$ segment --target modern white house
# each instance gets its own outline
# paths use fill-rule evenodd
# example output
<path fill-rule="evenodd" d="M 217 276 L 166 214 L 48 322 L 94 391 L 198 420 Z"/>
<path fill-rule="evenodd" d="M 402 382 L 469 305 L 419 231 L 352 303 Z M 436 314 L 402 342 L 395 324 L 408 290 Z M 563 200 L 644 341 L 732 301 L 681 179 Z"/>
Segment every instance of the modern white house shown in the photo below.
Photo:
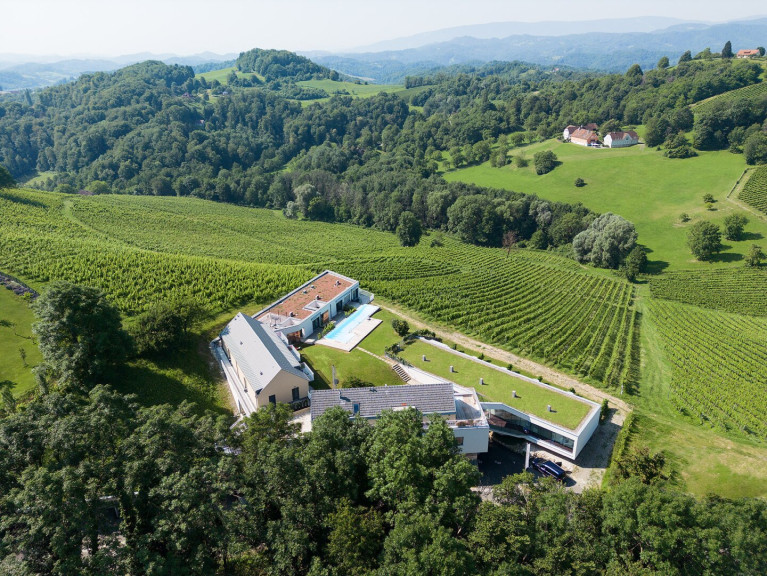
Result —
<path fill-rule="evenodd" d="M 590 405 L 590 409 L 586 417 L 582 420 L 577 428 L 573 430 L 555 424 L 529 413 L 524 412 L 500 402 L 482 402 L 482 407 L 486 413 L 492 433 L 524 439 L 542 448 L 571 460 L 575 460 L 587 443 L 599 425 L 600 415 L 600 404 L 582 398 L 578 399 Z"/>
<path fill-rule="evenodd" d="M 362 418 L 373 424 L 384 410 L 401 410 L 411 407 L 423 414 L 425 426 L 433 415 L 443 418 L 454 433 L 462 454 L 475 459 L 477 454 L 488 452 L 489 426 L 475 391 L 449 382 L 437 382 L 428 384 L 409 384 L 398 386 L 392 386 L 322 390 L 315 390 L 312 395 L 311 408 L 311 416 L 312 422 L 330 408 L 338 406 L 349 412 L 351 418 Z"/>
<path fill-rule="evenodd" d="M 273 330 L 284 335 L 289 342 L 295 343 L 305 339 L 315 332 L 322 329 L 331 319 L 343 312 L 344 307 L 352 302 L 366 304 L 373 300 L 373 294 L 361 289 L 358 281 L 329 270 L 326 270 L 259 312 L 254 317 L 268 326 Z"/>
<path fill-rule="evenodd" d="M 311 388 L 309 383 L 314 380 L 314 373 L 300 360 L 300 355 L 284 336 L 248 315 L 238 313 L 211 345 L 212 350 L 219 361 L 226 376 L 238 413 L 247 416 L 268 403 L 288 403 L 297 407 L 308 406 Z"/>
<path fill-rule="evenodd" d="M 480 364 L 489 371 L 529 383 L 545 392 L 556 409 L 558 396 L 569 403 L 576 402 L 583 405 L 585 415 L 578 424 L 572 429 L 554 423 L 547 419 L 548 412 L 542 409 L 536 414 L 513 407 L 504 402 L 481 402 L 480 407 L 488 425 L 488 431 L 496 435 L 516 437 L 527 441 L 534 445 L 574 461 L 587 443 L 599 425 L 601 405 L 595 402 L 494 364 L 482 361 L 473 356 L 453 349 L 441 342 L 421 338 L 422 341 L 452 355 Z M 404 379 L 409 382 L 429 383 L 450 381 L 406 363 L 394 367 L 398 374 L 405 373 Z M 453 384 L 456 388 L 467 390 L 476 395 L 473 389 Z"/>
<path fill-rule="evenodd" d="M 609 132 L 604 138 L 604 145 L 611 148 L 620 148 L 633 146 L 639 143 L 639 135 L 634 131 L 622 131 L 618 132 Z"/>

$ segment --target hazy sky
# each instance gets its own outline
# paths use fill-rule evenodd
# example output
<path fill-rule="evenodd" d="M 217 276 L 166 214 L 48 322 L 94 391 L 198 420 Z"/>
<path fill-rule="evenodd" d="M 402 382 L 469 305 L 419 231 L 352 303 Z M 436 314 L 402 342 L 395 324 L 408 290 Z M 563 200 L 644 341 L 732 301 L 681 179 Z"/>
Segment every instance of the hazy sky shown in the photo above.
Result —
<path fill-rule="evenodd" d="M 205 51 L 238 52 L 255 47 L 300 50 L 339 50 L 451 26 L 508 21 L 585 20 L 651 15 L 710 21 L 723 21 L 753 16 L 759 10 L 760 2 L 735 0 L 545 0 L 541 1 L 517 0 L 93 0 L 0 0 L 0 53 L 116 55 L 139 52 L 190 54 Z"/>

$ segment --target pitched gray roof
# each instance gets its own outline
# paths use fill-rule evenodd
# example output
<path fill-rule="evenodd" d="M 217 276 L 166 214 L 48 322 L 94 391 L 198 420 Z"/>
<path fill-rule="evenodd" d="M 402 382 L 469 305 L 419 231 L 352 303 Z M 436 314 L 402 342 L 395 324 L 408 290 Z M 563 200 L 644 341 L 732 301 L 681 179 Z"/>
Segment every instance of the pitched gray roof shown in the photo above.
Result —
<path fill-rule="evenodd" d="M 359 415 L 366 418 L 376 418 L 384 409 L 393 409 L 408 406 L 414 407 L 424 414 L 437 413 L 445 415 L 455 414 L 456 410 L 453 387 L 452 383 L 433 384 L 402 385 L 362 388 L 348 388 L 332 390 L 314 390 L 311 399 L 311 417 L 313 421 L 331 407 L 340 406 L 349 412 L 353 414 L 353 404 L 359 404 Z"/>
<path fill-rule="evenodd" d="M 309 381 L 308 376 L 302 372 L 300 363 L 276 333 L 260 322 L 239 312 L 220 334 L 227 347 L 250 384 L 258 394 L 281 370 Z"/>

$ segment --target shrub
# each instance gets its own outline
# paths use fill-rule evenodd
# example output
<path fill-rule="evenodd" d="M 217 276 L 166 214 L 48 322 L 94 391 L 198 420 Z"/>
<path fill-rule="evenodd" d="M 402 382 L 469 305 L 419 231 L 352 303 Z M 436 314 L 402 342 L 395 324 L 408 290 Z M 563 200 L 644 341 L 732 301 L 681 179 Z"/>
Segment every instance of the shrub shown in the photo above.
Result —
<path fill-rule="evenodd" d="M 541 175 L 551 172 L 556 166 L 557 158 L 553 151 L 547 150 L 549 151 L 542 151 L 535 154 L 533 158 L 536 174 Z"/>
<path fill-rule="evenodd" d="M 609 404 L 607 398 L 603 399 L 603 400 L 601 404 L 600 413 L 600 423 L 604 423 L 606 420 L 609 414 Z"/>
<path fill-rule="evenodd" d="M 584 187 L 586 184 L 586 182 L 581 178 L 577 178 L 574 183 L 575 187 Z"/>
<path fill-rule="evenodd" d="M 707 221 L 699 221 L 692 225 L 689 230 L 687 241 L 693 255 L 699 260 L 708 260 L 714 253 L 721 251 L 721 234 L 718 227 L 712 223 Z"/>
<path fill-rule="evenodd" d="M 407 335 L 410 330 L 409 324 L 404 320 L 396 318 L 391 321 L 392 327 L 397 334 L 401 337 Z"/>
<path fill-rule="evenodd" d="M 331 321 L 323 328 L 320 334 L 321 338 L 325 336 L 334 329 L 335 329 L 335 322 Z"/>

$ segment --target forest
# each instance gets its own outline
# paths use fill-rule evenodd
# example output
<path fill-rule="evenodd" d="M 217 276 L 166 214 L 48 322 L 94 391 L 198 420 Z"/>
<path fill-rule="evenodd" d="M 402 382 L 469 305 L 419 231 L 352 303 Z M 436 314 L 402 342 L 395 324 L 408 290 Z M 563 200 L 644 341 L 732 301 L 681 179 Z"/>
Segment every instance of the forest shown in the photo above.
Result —
<path fill-rule="evenodd" d="M 285 210 L 287 216 L 361 225 L 394 232 L 404 211 L 414 214 L 422 228 L 460 231 L 462 215 L 479 223 L 464 241 L 499 247 L 510 231 L 515 241 L 541 248 L 567 245 L 597 217 L 578 205 L 544 203 L 550 217 L 540 218 L 540 203 L 536 197 L 445 182 L 438 173 L 441 169 L 491 161 L 502 167 L 516 148 L 557 134 L 569 123 L 595 122 L 609 126 L 648 124 L 649 137 L 662 142 L 694 127 L 689 104 L 759 82 L 761 67 L 749 61 L 693 60 L 645 72 L 635 65 L 623 75 L 604 75 L 539 67 L 517 63 L 493 63 L 477 69 L 458 68 L 430 76 L 407 79 L 405 92 L 356 99 L 340 95 L 306 105 L 295 97 L 320 98 L 323 92 L 297 83 L 307 78 L 334 78 L 331 71 L 288 52 L 254 50 L 241 54 L 235 65 L 245 76 L 233 75 L 227 88 L 195 76 L 191 68 L 146 62 L 109 74 L 86 75 L 73 83 L 46 89 L 20 100 L 0 100 L 0 162 L 18 179 L 40 172 L 56 173 L 40 185 L 65 193 L 84 189 L 97 193 L 194 196 L 223 202 Z M 753 139 L 764 138 L 760 127 L 767 117 L 767 99 L 760 99 L 744 113 L 742 102 L 720 104 L 732 108 L 726 115 L 715 109 L 716 124 L 705 116 L 696 118 L 696 147 L 741 150 L 749 143 L 756 163 L 767 150 Z M 491 199 L 478 215 L 453 209 L 456 221 L 451 221 L 448 209 L 479 196 Z M 522 150 L 513 161 L 528 162 Z M 542 172 L 557 168 L 555 157 Z M 560 220 L 574 214 L 565 226 Z"/>
<path fill-rule="evenodd" d="M 667 489 L 648 454 L 630 454 L 624 460 L 625 477 L 617 477 L 609 489 L 591 489 L 577 495 L 551 480 L 535 481 L 529 473 L 507 477 L 493 490 L 494 502 L 483 501 L 470 489 L 478 481 L 478 470 L 458 453 L 452 431 L 439 419 L 424 430 L 420 414 L 412 410 L 385 413 L 374 428 L 336 408 L 321 416 L 308 435 L 296 436 L 290 408 L 283 405 L 259 410 L 232 433 L 227 418 L 197 415 L 189 404 L 140 408 L 132 398 L 100 385 L 91 388 L 67 386 L 50 391 L 0 422 L 0 572 L 12 576 L 37 574 L 238 575 L 432 575 L 635 574 L 640 575 L 763 574 L 767 568 L 767 503 L 758 499 L 729 500 L 716 497 L 700 499 Z"/>

